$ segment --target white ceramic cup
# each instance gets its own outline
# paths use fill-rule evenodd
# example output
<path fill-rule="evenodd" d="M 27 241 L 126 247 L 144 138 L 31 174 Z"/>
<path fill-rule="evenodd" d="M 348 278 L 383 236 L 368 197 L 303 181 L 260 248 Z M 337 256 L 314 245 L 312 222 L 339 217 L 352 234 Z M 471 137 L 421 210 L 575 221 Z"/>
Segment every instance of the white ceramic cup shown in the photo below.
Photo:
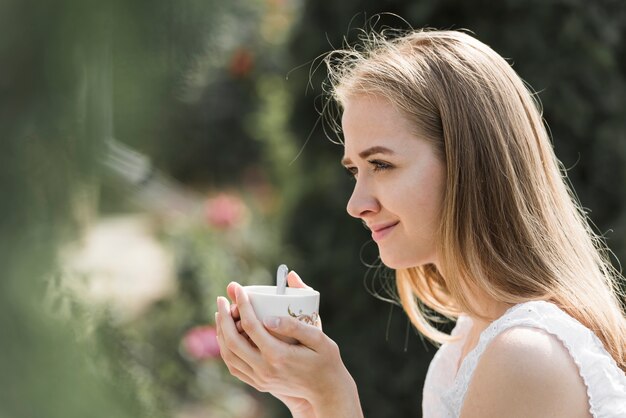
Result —
<path fill-rule="evenodd" d="M 285 295 L 280 295 L 276 294 L 276 286 L 262 286 L 244 286 L 243 289 L 247 294 L 257 318 L 262 321 L 268 317 L 285 317 L 290 316 L 310 325 L 317 325 L 319 316 L 319 304 L 320 296 L 319 292 L 312 289 L 302 288 L 286 288 Z M 292 343 L 295 341 L 288 339 L 283 339 Z"/>

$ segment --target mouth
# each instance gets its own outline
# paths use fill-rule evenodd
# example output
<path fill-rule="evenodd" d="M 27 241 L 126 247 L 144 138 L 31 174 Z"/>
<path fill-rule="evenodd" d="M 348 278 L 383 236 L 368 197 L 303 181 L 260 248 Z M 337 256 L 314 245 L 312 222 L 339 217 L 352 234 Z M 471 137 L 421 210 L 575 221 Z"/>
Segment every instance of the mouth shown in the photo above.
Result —
<path fill-rule="evenodd" d="M 399 221 L 391 224 L 379 226 L 372 228 L 372 238 L 377 242 L 381 240 L 388 235 L 388 234 L 392 232 L 392 231 L 399 222 Z"/>

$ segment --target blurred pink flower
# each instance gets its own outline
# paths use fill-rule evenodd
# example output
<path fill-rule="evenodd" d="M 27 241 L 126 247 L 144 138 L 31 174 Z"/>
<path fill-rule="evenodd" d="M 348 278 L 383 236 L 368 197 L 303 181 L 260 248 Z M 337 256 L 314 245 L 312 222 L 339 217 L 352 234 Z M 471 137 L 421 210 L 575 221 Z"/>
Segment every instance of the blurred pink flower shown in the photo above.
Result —
<path fill-rule="evenodd" d="M 217 339 L 217 334 L 215 328 L 211 326 L 206 325 L 204 326 L 198 326 L 188 330 L 183 339 L 183 346 L 187 355 L 195 360 L 202 360 L 210 358 L 215 358 L 220 356 L 220 351 Z"/>
<path fill-rule="evenodd" d="M 210 225 L 220 229 L 228 229 L 238 225 L 243 219 L 245 212 L 245 207 L 240 198 L 234 195 L 223 193 L 221 193 L 216 196 L 207 200 L 205 208 L 205 213 L 207 221 Z"/>
<path fill-rule="evenodd" d="M 251 51 L 243 47 L 239 47 L 233 54 L 231 58 L 229 71 L 235 77 L 239 78 L 243 78 L 249 75 L 252 70 L 254 66 L 254 57 Z"/>

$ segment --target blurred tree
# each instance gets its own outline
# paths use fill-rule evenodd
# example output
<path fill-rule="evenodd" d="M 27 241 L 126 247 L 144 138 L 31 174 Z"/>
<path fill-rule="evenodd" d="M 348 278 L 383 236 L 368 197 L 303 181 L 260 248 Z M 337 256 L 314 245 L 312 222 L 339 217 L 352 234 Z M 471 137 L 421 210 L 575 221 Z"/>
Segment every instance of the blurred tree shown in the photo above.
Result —
<path fill-rule="evenodd" d="M 258 282 L 269 281 L 267 271 L 278 264 L 276 245 L 280 240 L 281 222 L 298 185 L 296 169 L 289 164 L 295 153 L 292 138 L 286 128 L 286 111 L 290 97 L 276 75 L 281 51 L 295 8 L 267 2 L 204 3 L 191 1 L 176 6 L 166 1 L 161 1 L 148 8 L 121 4 L 114 10 L 117 18 L 110 29 L 111 57 L 110 95 L 104 98 L 113 110 L 110 120 L 110 134 L 152 157 L 152 165 L 199 189 L 244 189 L 244 198 L 256 208 L 250 222 L 239 234 L 218 234 L 201 226 L 192 212 L 180 224 L 165 221 L 162 227 L 163 238 L 176 257 L 178 291 L 151 307 L 141 318 L 126 324 L 111 324 L 107 316 L 87 310 L 87 315 L 108 338 L 104 340 L 110 356 L 114 358 L 139 381 L 142 399 L 150 412 L 167 414 L 196 402 L 216 416 L 242 416 L 231 406 L 242 403 L 243 395 L 233 401 L 235 379 L 225 382 L 216 362 L 195 362 L 181 356 L 178 349 L 185 332 L 193 326 L 212 322 L 215 296 L 225 292 L 225 285 L 231 280 Z M 102 199 L 104 209 L 109 212 L 128 208 L 111 205 L 106 193 Z M 212 213 L 210 201 L 225 201 L 219 197 L 207 200 L 207 214 Z"/>
<path fill-rule="evenodd" d="M 607 0 L 591 3 L 581 0 L 522 1 L 504 0 L 499 2 L 447 0 L 440 1 L 370 0 L 350 0 L 339 2 L 307 1 L 290 43 L 290 61 L 292 68 L 303 68 L 289 72 L 289 87 L 295 99 L 292 113 L 292 127 L 305 150 L 300 159 L 305 179 L 301 196 L 288 224 L 286 241 L 294 244 L 302 257 L 297 263 L 301 275 L 323 295 L 321 308 L 326 332 L 339 343 L 345 362 L 354 375 L 359 387 L 365 415 L 378 417 L 421 416 L 421 390 L 428 364 L 435 350 L 431 345 L 421 343 L 414 333 L 406 331 L 406 318 L 396 309 L 373 301 L 360 287 L 366 273 L 369 287 L 374 270 L 365 267 L 363 261 L 373 263 L 377 256 L 375 247 L 358 221 L 347 221 L 344 209 L 351 191 L 351 183 L 340 174 L 339 161 L 343 149 L 329 142 L 319 127 L 315 108 L 321 108 L 320 86 L 326 74 L 313 62 L 313 75 L 309 73 L 311 60 L 333 48 L 340 47 L 344 38 L 353 43 L 357 34 L 352 28 L 364 27 L 374 13 L 389 12 L 403 17 L 380 15 L 375 26 L 408 27 L 466 28 L 513 63 L 516 71 L 538 91 L 544 107 L 544 115 L 551 129 L 557 155 L 561 159 L 580 198 L 601 233 L 611 230 L 606 236 L 612 249 L 622 261 L 626 260 L 626 191 L 622 185 L 626 177 L 626 131 L 624 125 L 626 106 L 625 53 L 626 11 L 618 0 Z M 375 286 L 382 288 L 389 284 L 381 277 Z"/>
<path fill-rule="evenodd" d="M 206 2 L 190 1 L 180 4 L 164 0 L 146 7 L 142 5 L 128 6 L 123 20 L 117 23 L 121 30 L 115 30 L 114 42 L 127 44 L 115 55 L 115 108 L 116 136 L 129 144 L 133 144 L 153 157 L 156 165 L 185 183 L 202 187 L 225 185 L 236 186 L 245 180 L 247 166 L 262 164 L 265 157 L 264 143 L 257 140 L 256 125 L 249 120 L 262 110 L 263 79 L 275 71 L 277 63 L 277 47 L 290 21 L 290 7 L 277 8 L 263 1 Z M 281 16 L 286 23 L 275 23 Z M 141 88 L 146 85 L 159 87 L 150 89 Z M 129 22 L 141 22 L 136 27 Z"/>
<path fill-rule="evenodd" d="M 264 65 L 271 71 L 275 58 L 257 59 L 263 49 L 284 41 L 285 21 L 289 23 L 289 8 L 268 13 L 264 2 L 173 1 L 139 2 L 110 1 L 105 3 L 89 1 L 32 2 L 8 0 L 0 3 L 0 20 L 5 32 L 0 44 L 1 136 L 5 149 L 0 162 L 2 201 L 0 211 L 2 216 L 0 244 L 2 262 L 0 340 L 0 417 L 88 417 L 160 416 L 169 412 L 152 403 L 155 397 L 146 394 L 129 362 L 121 365 L 114 354 L 131 351 L 117 328 L 106 321 L 93 323 L 92 338 L 77 341 L 77 333 L 84 337 L 90 332 L 76 318 L 95 314 L 70 300 L 64 307 L 72 320 L 50 316 L 61 308 L 43 303 L 48 288 L 58 286 L 57 254 L 61 245 L 75 238 L 96 213 L 101 158 L 106 154 L 105 142 L 113 136 L 146 152 L 184 180 L 234 184 L 243 178 L 261 190 L 265 171 L 246 170 L 253 162 L 258 167 L 264 159 L 285 167 L 282 146 L 290 141 L 286 133 L 269 139 L 268 132 L 278 133 L 285 122 L 270 103 L 285 101 L 285 91 L 270 92 L 260 105 L 258 94 L 271 86 L 271 76 L 256 83 L 255 72 Z M 172 335 L 183 326 L 189 311 L 174 303 L 162 309 L 165 334 Z M 178 335 L 171 342 L 160 334 L 153 337 L 156 350 L 178 349 Z M 266 114 L 272 117 L 252 140 L 252 133 Z M 263 257 L 269 241 L 254 237 L 264 246 L 256 255 Z M 165 380 L 171 370 L 154 370 Z M 141 411 L 139 396 L 147 410 Z M 69 300 L 53 298 L 52 303 Z"/>
<path fill-rule="evenodd" d="M 45 290 L 54 276 L 58 244 L 77 233 L 81 212 L 92 204 L 89 192 L 98 173 L 97 154 L 100 144 L 109 134 L 110 109 L 104 100 L 108 83 L 108 56 L 104 36 L 103 20 L 110 16 L 110 6 L 69 1 L 33 4 L 19 1 L 5 1 L 0 4 L 0 22 L 5 34 L 0 42 L 0 59 L 3 64 L 0 73 L 0 130 L 4 151 L 0 157 L 0 187 L 3 197 L 0 206 L 1 225 L 0 236 L 0 354 L 0 417 L 138 417 L 139 408 L 129 380 L 122 374 L 112 381 L 113 369 L 96 369 L 90 353 L 97 356 L 101 348 L 80 344 L 68 323 L 52 316 L 44 303 Z M 85 12 L 84 7 L 91 7 L 90 12 Z"/>

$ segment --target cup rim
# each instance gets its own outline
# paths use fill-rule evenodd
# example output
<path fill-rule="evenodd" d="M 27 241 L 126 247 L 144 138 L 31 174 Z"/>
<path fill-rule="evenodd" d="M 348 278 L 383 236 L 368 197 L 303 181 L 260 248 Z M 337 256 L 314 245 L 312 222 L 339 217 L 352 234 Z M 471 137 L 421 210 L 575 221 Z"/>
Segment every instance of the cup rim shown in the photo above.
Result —
<path fill-rule="evenodd" d="M 281 295 L 277 295 L 275 291 L 276 286 L 268 285 L 249 285 L 247 286 L 243 286 L 243 289 L 249 294 L 251 293 L 257 295 L 269 296 L 282 297 L 286 296 L 291 297 L 301 298 L 313 296 L 319 296 L 319 292 L 313 289 L 305 288 L 297 288 L 287 287 L 286 289 L 289 294 Z"/>

